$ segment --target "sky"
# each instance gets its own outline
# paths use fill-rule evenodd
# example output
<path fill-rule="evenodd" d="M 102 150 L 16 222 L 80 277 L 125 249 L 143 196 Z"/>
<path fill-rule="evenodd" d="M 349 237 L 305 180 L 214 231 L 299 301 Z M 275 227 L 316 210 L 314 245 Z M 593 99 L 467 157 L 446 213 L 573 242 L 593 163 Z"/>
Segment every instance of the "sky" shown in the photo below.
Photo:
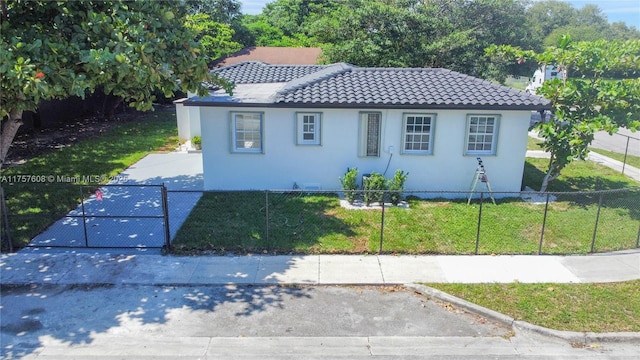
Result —
<path fill-rule="evenodd" d="M 640 0 L 567 0 L 576 8 L 581 8 L 587 4 L 593 4 L 598 6 L 608 18 L 609 22 L 624 22 L 629 26 L 633 26 L 640 30 Z M 246 14 L 259 14 L 266 3 L 274 1 L 272 0 L 240 0 L 242 7 L 242 12 Z"/>

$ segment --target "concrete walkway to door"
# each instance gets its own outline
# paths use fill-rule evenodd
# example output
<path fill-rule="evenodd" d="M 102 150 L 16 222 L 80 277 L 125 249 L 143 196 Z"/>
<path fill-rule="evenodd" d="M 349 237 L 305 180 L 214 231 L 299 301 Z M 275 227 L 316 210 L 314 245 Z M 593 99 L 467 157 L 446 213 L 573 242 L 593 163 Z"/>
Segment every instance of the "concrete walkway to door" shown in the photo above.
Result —
<path fill-rule="evenodd" d="M 196 153 L 174 152 L 166 154 L 150 154 L 127 169 L 105 186 L 100 187 L 94 194 L 94 188 L 84 187 L 84 201 L 64 217 L 53 224 L 32 240 L 31 245 L 40 247 L 139 248 L 159 248 L 164 244 L 165 230 L 163 218 L 161 187 L 164 183 L 168 191 L 167 198 L 169 213 L 169 229 L 171 239 L 175 236 L 178 230 L 202 195 L 203 180 L 201 155 Z"/>

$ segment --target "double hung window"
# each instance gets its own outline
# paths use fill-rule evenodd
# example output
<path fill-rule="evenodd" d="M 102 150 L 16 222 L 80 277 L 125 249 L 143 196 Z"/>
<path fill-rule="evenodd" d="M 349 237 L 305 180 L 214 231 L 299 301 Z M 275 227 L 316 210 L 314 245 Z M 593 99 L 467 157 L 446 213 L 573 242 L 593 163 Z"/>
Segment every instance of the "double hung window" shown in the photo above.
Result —
<path fill-rule="evenodd" d="M 231 112 L 231 124 L 232 152 L 239 153 L 263 153 L 263 136 L 263 113 L 253 112 Z"/>
<path fill-rule="evenodd" d="M 433 133 L 435 118 L 435 114 L 404 114 L 403 119 L 403 154 L 431 154 L 433 146 Z"/>
<path fill-rule="evenodd" d="M 469 115 L 467 118 L 467 130 L 466 149 L 465 153 L 468 155 L 495 155 L 497 141 L 499 117 L 498 115 Z"/>

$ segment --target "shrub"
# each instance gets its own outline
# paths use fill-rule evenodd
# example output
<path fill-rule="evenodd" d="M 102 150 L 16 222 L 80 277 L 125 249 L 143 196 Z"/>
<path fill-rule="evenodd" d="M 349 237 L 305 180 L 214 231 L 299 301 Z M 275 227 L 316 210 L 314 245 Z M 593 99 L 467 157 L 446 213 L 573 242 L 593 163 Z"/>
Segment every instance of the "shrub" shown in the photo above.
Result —
<path fill-rule="evenodd" d="M 355 190 L 357 190 L 357 172 L 358 172 L 357 168 L 348 169 L 344 176 L 339 179 L 342 185 L 343 190 L 345 190 L 345 197 L 350 204 L 354 203 L 356 194 Z"/>
<path fill-rule="evenodd" d="M 363 178 L 363 182 L 364 198 L 366 205 L 369 206 L 373 202 L 382 202 L 384 195 L 384 191 L 386 187 L 386 180 L 383 175 L 373 172 L 368 176 Z"/>
<path fill-rule="evenodd" d="M 405 183 L 409 173 L 405 173 L 401 170 L 397 170 L 393 178 L 388 181 L 387 187 L 390 192 L 390 200 L 393 205 L 397 206 L 402 199 L 402 191 L 404 187 L 404 183 Z"/>
<path fill-rule="evenodd" d="M 195 149 L 200 150 L 202 145 L 202 141 L 201 136 L 194 136 L 191 141 L 192 145 Z"/>

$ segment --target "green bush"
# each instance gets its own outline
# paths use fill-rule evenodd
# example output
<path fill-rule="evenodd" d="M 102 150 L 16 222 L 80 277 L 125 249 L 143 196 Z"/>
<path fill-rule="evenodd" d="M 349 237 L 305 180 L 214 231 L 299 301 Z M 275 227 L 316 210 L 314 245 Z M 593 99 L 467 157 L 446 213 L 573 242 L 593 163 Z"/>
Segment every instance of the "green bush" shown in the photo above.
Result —
<path fill-rule="evenodd" d="M 357 168 L 348 169 L 344 176 L 340 178 L 340 180 L 343 190 L 345 190 L 345 197 L 350 204 L 354 204 L 356 194 L 357 186 L 357 175 L 358 171 Z"/>
<path fill-rule="evenodd" d="M 384 192 L 386 188 L 386 180 L 383 175 L 373 172 L 368 176 L 364 177 L 363 181 L 364 199 L 367 206 L 369 206 L 373 202 L 383 202 Z"/>
<path fill-rule="evenodd" d="M 396 207 L 402 199 L 402 191 L 404 188 L 404 184 L 408 176 L 408 173 L 405 173 L 401 170 L 397 170 L 393 178 L 389 180 L 387 186 L 388 190 L 390 190 L 389 194 L 391 203 Z"/>
<path fill-rule="evenodd" d="M 194 136 L 191 141 L 192 145 L 195 149 L 200 150 L 202 147 L 202 141 L 201 136 Z"/>

